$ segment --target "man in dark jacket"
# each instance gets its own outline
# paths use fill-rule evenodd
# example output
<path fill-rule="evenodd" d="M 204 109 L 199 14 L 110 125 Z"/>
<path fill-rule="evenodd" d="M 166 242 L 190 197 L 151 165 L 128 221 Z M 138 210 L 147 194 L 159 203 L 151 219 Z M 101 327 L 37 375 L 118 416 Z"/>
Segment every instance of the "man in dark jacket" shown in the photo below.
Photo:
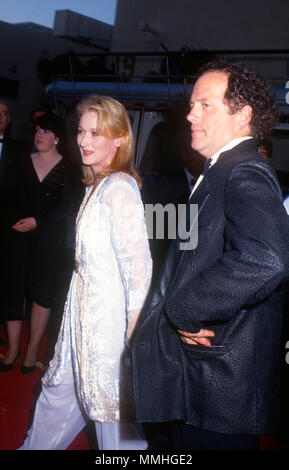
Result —
<path fill-rule="evenodd" d="M 9 268 L 9 259 L 11 247 L 10 248 L 13 234 L 11 228 L 12 222 L 14 221 L 13 214 L 13 201 L 17 188 L 15 188 L 16 168 L 16 163 L 23 151 L 21 143 L 14 140 L 9 137 L 8 133 L 11 120 L 10 111 L 7 103 L 0 99 L 0 211 L 1 215 L 0 224 L 1 246 L 1 259 L 0 282 L 0 321 L 3 320 L 3 313 L 5 318 L 9 309 L 8 298 L 11 287 Z M 1 343 L 4 341 L 1 338 Z"/>
<path fill-rule="evenodd" d="M 206 169 L 196 182 L 187 207 L 187 215 L 192 204 L 198 204 L 198 221 L 191 221 L 190 241 L 198 235 L 198 242 L 194 249 L 184 249 L 184 240 L 177 239 L 172 243 L 164 264 L 158 284 L 151 295 L 135 336 L 133 353 L 134 359 L 134 382 L 137 420 L 141 422 L 172 422 L 172 448 L 178 449 L 258 449 L 260 434 L 272 433 L 278 429 L 281 395 L 281 361 L 285 361 L 285 346 L 282 341 L 284 282 L 289 276 L 289 220 L 282 203 L 281 191 L 273 170 L 257 153 L 257 140 L 270 133 L 276 121 L 277 112 L 267 84 L 258 74 L 242 65 L 218 62 L 209 64 L 202 71 L 194 87 L 191 99 L 191 109 L 187 118 L 191 124 L 192 147 L 208 159 Z"/>

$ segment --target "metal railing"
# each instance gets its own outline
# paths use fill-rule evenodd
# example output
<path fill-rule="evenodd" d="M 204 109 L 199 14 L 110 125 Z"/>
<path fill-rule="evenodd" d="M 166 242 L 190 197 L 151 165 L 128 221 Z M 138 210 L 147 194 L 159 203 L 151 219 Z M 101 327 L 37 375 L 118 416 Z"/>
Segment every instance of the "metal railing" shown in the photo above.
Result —
<path fill-rule="evenodd" d="M 160 97 L 163 101 L 173 102 L 180 99 L 180 90 L 176 99 L 176 85 L 181 86 L 183 99 L 187 99 L 190 86 L 195 81 L 196 73 L 190 73 L 191 69 L 196 69 L 209 58 L 217 57 L 222 59 L 226 58 L 232 60 L 259 64 L 260 68 L 269 62 L 274 66 L 278 60 L 285 74 L 279 75 L 269 73 L 263 76 L 275 87 L 283 87 L 285 92 L 285 88 L 289 75 L 289 50 L 274 49 L 270 50 L 242 50 L 219 50 L 156 52 L 119 52 L 85 53 L 73 54 L 68 57 L 68 65 L 69 73 L 58 73 L 53 78 L 53 84 L 50 88 L 50 94 L 54 90 L 55 105 L 61 96 L 61 89 L 56 85 L 60 82 L 70 83 L 66 91 L 66 97 L 77 100 L 79 96 L 77 90 L 79 82 L 92 83 L 109 83 L 114 84 L 114 95 L 121 97 L 125 83 L 136 84 L 162 84 L 162 91 L 166 86 L 166 93 Z M 96 73 L 90 73 L 89 64 L 90 59 L 99 60 L 103 69 Z M 138 100 L 137 92 L 140 86 L 135 85 L 135 90 L 132 85 L 131 99 Z M 73 64 L 73 58 L 83 65 L 81 74 Z M 281 93 L 278 99 L 284 100 Z M 268 65 L 268 72 L 272 70 Z M 82 72 L 87 69 L 89 73 Z M 88 59 L 88 65 L 84 64 Z M 151 71 L 154 66 L 155 70 Z"/>

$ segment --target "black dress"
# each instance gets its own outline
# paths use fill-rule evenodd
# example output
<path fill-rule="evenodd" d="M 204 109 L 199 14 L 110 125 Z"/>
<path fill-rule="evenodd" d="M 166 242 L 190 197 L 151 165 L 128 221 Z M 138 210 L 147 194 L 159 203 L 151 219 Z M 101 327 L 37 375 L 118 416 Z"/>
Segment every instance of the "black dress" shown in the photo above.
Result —
<path fill-rule="evenodd" d="M 73 214 L 73 188 L 70 169 L 63 158 L 55 165 L 41 182 L 34 168 L 31 155 L 22 159 L 18 166 L 15 191 L 11 212 L 14 218 L 14 223 L 23 218 L 34 217 L 37 223 L 37 229 L 22 233 L 11 230 L 12 249 L 10 255 L 9 271 L 7 277 L 8 285 L 5 297 L 6 308 L 1 307 L 1 314 L 2 320 L 22 320 L 24 313 L 24 298 L 26 306 L 28 300 L 34 301 L 42 307 L 51 308 L 57 299 L 63 273 L 63 256 L 65 248 L 66 228 L 66 219 Z"/>

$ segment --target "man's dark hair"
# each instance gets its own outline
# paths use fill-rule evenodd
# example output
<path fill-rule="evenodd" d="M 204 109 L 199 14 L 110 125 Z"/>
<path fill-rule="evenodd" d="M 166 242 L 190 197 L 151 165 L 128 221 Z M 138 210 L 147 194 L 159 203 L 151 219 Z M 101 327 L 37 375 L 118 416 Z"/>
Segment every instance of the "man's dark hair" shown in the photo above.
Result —
<path fill-rule="evenodd" d="M 250 122 L 250 126 L 253 137 L 260 139 L 271 133 L 274 126 L 278 119 L 278 111 L 276 106 L 272 88 L 266 80 L 255 71 L 249 68 L 245 65 L 241 63 L 236 63 L 218 60 L 210 62 L 202 67 L 199 72 L 199 76 L 209 72 L 222 72 L 228 75 L 228 85 L 224 97 L 226 103 L 229 107 L 231 114 L 233 114 L 247 105 L 251 106 L 252 110 L 252 118 Z"/>

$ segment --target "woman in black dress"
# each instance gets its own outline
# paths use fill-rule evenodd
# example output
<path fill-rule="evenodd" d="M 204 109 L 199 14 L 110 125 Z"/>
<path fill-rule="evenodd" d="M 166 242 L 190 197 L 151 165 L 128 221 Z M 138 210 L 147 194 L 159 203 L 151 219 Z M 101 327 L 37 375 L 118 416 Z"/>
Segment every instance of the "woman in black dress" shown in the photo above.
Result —
<path fill-rule="evenodd" d="M 21 330 L 24 313 L 31 304 L 29 341 L 25 357 L 21 369 L 24 374 L 34 370 L 36 364 L 39 345 L 46 327 L 52 306 L 57 298 L 57 289 L 60 281 L 59 276 L 62 272 L 61 255 L 64 244 L 65 217 L 71 214 L 73 206 L 72 188 L 70 170 L 58 150 L 58 144 L 63 135 L 63 120 L 52 113 L 46 113 L 37 120 L 35 130 L 35 137 L 34 142 L 36 151 L 31 155 L 22 159 L 19 163 L 19 169 L 16 189 L 16 203 L 12 209 L 15 215 L 15 222 L 12 226 L 13 247 L 11 255 L 10 290 L 10 302 L 7 317 L 7 331 L 9 344 L 7 352 L 0 366 L 0 371 L 7 371 L 11 370 L 18 355 Z"/>

